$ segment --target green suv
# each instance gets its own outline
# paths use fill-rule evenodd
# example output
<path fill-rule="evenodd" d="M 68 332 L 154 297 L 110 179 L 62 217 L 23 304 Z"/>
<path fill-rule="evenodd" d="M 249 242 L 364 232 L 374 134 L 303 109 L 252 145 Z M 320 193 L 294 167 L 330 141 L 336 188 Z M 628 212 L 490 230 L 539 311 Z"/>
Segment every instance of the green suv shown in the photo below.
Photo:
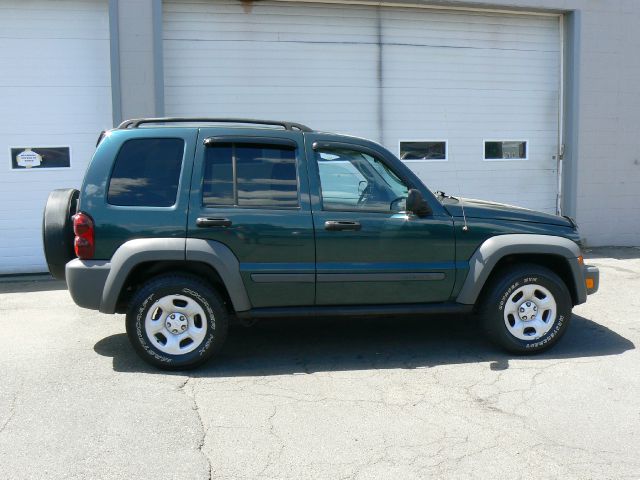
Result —
<path fill-rule="evenodd" d="M 301 124 L 258 120 L 161 118 L 130 120 L 102 134 L 80 190 L 53 190 L 45 208 L 43 227 L 45 253 L 51 274 L 65 280 L 76 304 L 105 313 L 126 313 L 126 331 L 135 350 L 148 362 L 161 368 L 178 369 L 198 366 L 222 348 L 230 319 L 249 320 L 277 317 L 461 314 L 477 312 L 490 339 L 513 354 L 540 352 L 555 344 L 567 329 L 572 308 L 598 289 L 598 269 L 584 265 L 576 224 L 572 219 L 505 205 L 432 193 L 408 167 L 382 146 L 363 139 L 315 131 Z"/>

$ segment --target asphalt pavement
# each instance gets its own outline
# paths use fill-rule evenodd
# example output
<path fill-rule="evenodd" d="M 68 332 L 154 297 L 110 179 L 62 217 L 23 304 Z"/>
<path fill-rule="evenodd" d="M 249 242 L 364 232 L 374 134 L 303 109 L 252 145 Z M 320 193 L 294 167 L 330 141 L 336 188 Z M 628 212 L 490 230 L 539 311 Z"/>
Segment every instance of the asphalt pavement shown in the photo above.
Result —
<path fill-rule="evenodd" d="M 124 315 L 104 315 L 75 306 L 62 283 L 34 277 L 0 280 L 0 479 L 380 479 L 447 478 L 514 479 L 518 478 L 607 479 L 640 479 L 640 355 L 636 347 L 640 342 L 640 248 L 609 248 L 590 251 L 589 262 L 601 268 L 601 291 L 577 308 L 566 336 L 552 351 L 535 357 L 513 357 L 486 343 L 473 317 L 274 321 L 233 329 L 221 355 L 193 373 L 167 373 L 152 369 L 135 355 L 124 333 Z"/>

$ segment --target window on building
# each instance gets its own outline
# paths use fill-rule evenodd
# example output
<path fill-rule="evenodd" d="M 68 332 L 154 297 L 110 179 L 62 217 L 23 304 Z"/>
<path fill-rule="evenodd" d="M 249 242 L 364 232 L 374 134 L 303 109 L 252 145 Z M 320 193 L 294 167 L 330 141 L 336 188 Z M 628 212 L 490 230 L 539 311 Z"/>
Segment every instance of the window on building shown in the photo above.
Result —
<path fill-rule="evenodd" d="M 259 207 L 286 208 L 299 207 L 295 148 L 286 146 L 220 143 L 215 143 L 206 148 L 205 168 L 203 188 L 203 204 L 207 206 L 226 205 L 236 205 L 244 207 Z"/>
<path fill-rule="evenodd" d="M 436 161 L 447 161 L 447 142 L 442 140 L 430 141 L 424 141 L 400 141 L 400 158 L 405 161 L 415 160 Z"/>
<path fill-rule="evenodd" d="M 394 212 L 404 211 L 408 189 L 400 178 L 385 164 L 380 160 L 363 152 L 347 149 L 317 150 L 316 155 L 319 171 L 322 194 L 323 210 L 353 211 Z"/>
<path fill-rule="evenodd" d="M 528 143 L 527 141 L 484 141 L 484 160 L 527 160 Z"/>
<path fill-rule="evenodd" d="M 107 199 L 108 203 L 113 205 L 132 206 L 167 207 L 174 205 L 176 201 L 181 168 L 184 151 L 184 143 L 183 139 L 167 138 L 146 138 L 129 140 L 124 143 L 117 156 L 109 184 Z"/>

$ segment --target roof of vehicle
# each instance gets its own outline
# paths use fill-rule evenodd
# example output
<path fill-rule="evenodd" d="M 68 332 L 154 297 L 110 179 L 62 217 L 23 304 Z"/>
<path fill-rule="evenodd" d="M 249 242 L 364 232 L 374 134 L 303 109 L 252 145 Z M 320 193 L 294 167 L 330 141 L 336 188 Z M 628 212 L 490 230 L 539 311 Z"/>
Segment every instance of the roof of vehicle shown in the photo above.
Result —
<path fill-rule="evenodd" d="M 255 125 L 276 126 L 282 127 L 286 130 L 297 130 L 303 132 L 313 132 L 314 130 L 307 126 L 299 123 L 294 122 L 271 120 L 239 118 L 209 117 L 159 117 L 157 118 L 143 118 L 126 120 L 117 127 L 119 129 L 134 129 L 147 124 L 187 123 L 227 123 Z"/>
<path fill-rule="evenodd" d="M 240 118 L 208 117 L 149 117 L 125 120 L 116 127 L 110 130 L 105 130 L 100 133 L 96 143 L 96 147 L 101 143 L 107 132 L 143 129 L 184 128 L 198 128 L 202 127 L 223 128 L 240 128 L 251 132 L 252 130 L 256 133 L 265 129 L 274 130 L 273 126 L 288 131 L 297 131 L 303 133 L 314 133 L 332 136 L 336 141 L 347 140 L 357 140 L 358 142 L 381 147 L 381 145 L 366 138 L 351 135 L 315 130 L 301 123 L 275 120 Z"/>

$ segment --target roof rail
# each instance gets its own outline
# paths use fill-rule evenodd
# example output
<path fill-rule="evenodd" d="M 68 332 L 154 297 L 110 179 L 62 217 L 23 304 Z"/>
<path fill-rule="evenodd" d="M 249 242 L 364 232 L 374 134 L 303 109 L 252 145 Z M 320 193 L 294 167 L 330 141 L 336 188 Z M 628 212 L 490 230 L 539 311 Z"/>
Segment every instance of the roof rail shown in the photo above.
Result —
<path fill-rule="evenodd" d="M 267 125 L 280 126 L 287 130 L 298 130 L 304 132 L 310 132 L 314 130 L 302 124 L 291 122 L 254 119 L 236 118 L 207 118 L 167 117 L 162 118 L 148 118 L 132 119 L 124 121 L 117 128 L 122 129 L 137 128 L 143 124 L 158 123 L 237 123 L 261 125 Z"/>

